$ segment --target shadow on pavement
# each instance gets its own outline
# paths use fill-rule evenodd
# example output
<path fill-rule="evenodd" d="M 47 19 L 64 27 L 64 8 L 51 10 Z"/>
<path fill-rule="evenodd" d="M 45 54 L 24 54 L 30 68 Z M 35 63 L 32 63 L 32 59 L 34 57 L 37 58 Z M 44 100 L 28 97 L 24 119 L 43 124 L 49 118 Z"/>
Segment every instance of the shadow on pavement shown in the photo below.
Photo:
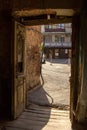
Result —
<path fill-rule="evenodd" d="M 43 106 L 51 106 L 51 105 L 53 102 L 53 98 L 46 92 L 42 86 L 36 89 L 31 92 L 28 92 L 28 103 L 32 103 Z M 49 96 L 49 100 L 48 98 Z"/>
<path fill-rule="evenodd" d="M 38 124 L 38 127 L 35 128 L 35 130 L 42 130 L 42 128 L 44 128 L 49 121 L 51 113 L 51 107 L 47 107 L 46 107 L 48 103 L 48 106 L 49 106 L 50 103 L 47 97 L 47 94 L 41 85 L 39 88 L 37 88 L 34 90 L 30 92 L 28 92 L 28 101 L 27 105 L 28 103 L 27 109 L 32 110 L 33 110 L 32 117 L 32 118 L 30 117 L 31 120 L 33 117 L 32 124 L 33 122 L 34 127 L 36 125 L 37 126 Z M 50 98 L 52 104 L 53 100 L 50 96 Z M 33 128 L 34 130 L 33 126 L 30 128 Z M 32 107 L 33 104 L 34 107 Z M 33 114 L 34 112 L 35 116 Z"/>
<path fill-rule="evenodd" d="M 51 107 L 40 106 L 38 105 L 43 105 L 44 101 L 47 104 L 49 104 L 49 101 L 47 97 L 46 93 L 43 88 L 44 87 L 40 87 L 33 91 L 28 93 L 28 104 L 27 109 L 25 109 L 23 113 L 15 120 L 11 121 L 8 121 L 0 122 L 1 125 L 0 128 L 5 128 L 1 126 L 5 126 L 6 130 L 41 130 L 46 126 L 49 121 L 51 113 Z M 0 129 L 0 130 L 4 130 L 5 129 Z M 37 105 L 38 100 L 39 102 Z M 39 93 L 39 95 L 37 94 Z M 37 92 L 38 90 L 38 93 Z"/>

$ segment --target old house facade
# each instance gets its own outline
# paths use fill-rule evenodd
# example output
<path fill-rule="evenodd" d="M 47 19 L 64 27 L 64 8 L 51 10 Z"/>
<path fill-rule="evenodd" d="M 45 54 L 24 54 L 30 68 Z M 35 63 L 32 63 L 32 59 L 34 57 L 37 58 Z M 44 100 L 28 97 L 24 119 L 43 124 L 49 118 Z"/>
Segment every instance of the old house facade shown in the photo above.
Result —
<path fill-rule="evenodd" d="M 69 52 L 71 49 L 71 34 L 72 32 L 71 23 L 62 24 L 61 22 L 61 24 L 47 25 L 43 25 L 42 28 L 43 28 L 42 31 L 43 35 L 44 39 L 43 37 L 44 41 L 43 40 L 44 44 L 43 42 L 44 46 L 44 50 L 47 58 L 49 58 L 50 52 L 50 50 L 52 54 L 52 58 L 68 58 L 69 56 Z"/>

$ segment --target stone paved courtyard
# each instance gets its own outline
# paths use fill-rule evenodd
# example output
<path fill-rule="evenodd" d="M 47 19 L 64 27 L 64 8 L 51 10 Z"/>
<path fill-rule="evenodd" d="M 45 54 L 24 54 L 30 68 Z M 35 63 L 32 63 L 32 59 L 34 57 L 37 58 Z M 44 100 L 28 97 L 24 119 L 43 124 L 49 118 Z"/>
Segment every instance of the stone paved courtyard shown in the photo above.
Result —
<path fill-rule="evenodd" d="M 67 60 L 59 60 L 57 61 L 59 62 L 55 61 L 51 65 L 49 61 L 47 61 L 45 62 L 47 63 L 42 65 L 42 69 L 44 81 L 44 85 L 40 87 L 40 86 L 30 92 L 29 91 L 28 97 L 29 105 L 20 116 L 16 120 L 12 121 L 4 121 L 6 122 L 1 121 L 0 124 L 0 128 L 8 130 L 86 130 L 87 128 L 87 126 L 85 125 L 74 123 L 76 124 L 71 124 L 69 117 L 69 110 L 60 110 L 56 108 L 51 107 L 47 107 L 44 105 L 54 105 L 59 106 L 59 104 L 66 105 L 66 106 L 69 105 L 69 98 L 70 88 L 69 83 L 70 69 L 70 65 L 67 64 Z"/>
<path fill-rule="evenodd" d="M 30 92 L 29 91 L 28 97 L 28 101 L 36 104 L 48 106 L 51 105 L 58 107 L 57 106 L 61 107 L 62 106 L 67 106 L 69 105 L 70 93 L 70 86 L 69 82 L 70 70 L 70 65 L 68 64 L 68 60 L 66 59 L 56 59 L 58 60 L 53 60 L 52 63 L 52 65 L 48 59 L 45 64 L 42 64 L 42 75 L 44 80 L 44 84 L 43 86 L 36 89 Z"/>

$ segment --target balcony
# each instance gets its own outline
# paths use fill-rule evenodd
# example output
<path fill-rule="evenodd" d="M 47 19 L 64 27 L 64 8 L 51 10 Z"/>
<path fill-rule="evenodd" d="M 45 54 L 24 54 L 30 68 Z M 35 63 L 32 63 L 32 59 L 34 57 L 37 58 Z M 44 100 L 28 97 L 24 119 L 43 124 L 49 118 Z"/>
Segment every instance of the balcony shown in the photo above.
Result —
<path fill-rule="evenodd" d="M 65 29 L 61 28 L 51 29 L 53 28 L 48 29 L 50 28 L 45 28 L 45 32 L 65 32 Z"/>
<path fill-rule="evenodd" d="M 68 43 L 65 42 L 63 43 L 45 43 L 44 47 L 49 48 L 49 47 L 52 48 L 59 48 L 57 47 L 62 48 L 71 48 L 71 46 L 72 46 L 70 42 L 66 42 Z"/>

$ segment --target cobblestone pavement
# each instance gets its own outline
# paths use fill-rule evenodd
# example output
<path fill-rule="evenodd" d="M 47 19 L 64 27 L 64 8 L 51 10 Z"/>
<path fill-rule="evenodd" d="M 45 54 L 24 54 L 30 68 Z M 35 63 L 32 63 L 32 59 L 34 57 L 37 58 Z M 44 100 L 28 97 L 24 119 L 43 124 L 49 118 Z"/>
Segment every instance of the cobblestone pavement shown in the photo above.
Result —
<path fill-rule="evenodd" d="M 44 83 L 43 87 L 40 87 L 29 93 L 28 96 L 29 102 L 30 102 L 41 105 L 48 105 L 46 106 L 52 105 L 56 107 L 61 107 L 59 108 L 63 107 L 61 108 L 65 107 L 64 108 L 69 106 L 70 98 L 70 86 L 69 82 L 70 70 L 70 65 L 68 64 L 68 60 L 64 59 L 56 59 L 58 60 L 53 60 L 51 64 L 50 61 L 47 60 L 45 64 L 42 64 L 42 73 L 44 81 Z"/>
<path fill-rule="evenodd" d="M 74 123 L 76 124 L 71 124 L 69 117 L 69 111 L 67 110 L 60 110 L 56 108 L 51 107 L 41 106 L 42 105 L 46 105 L 55 104 L 56 106 L 60 104 L 67 105 L 69 105 L 69 96 L 70 90 L 69 83 L 70 67 L 67 63 L 67 60 L 61 60 L 55 61 L 55 59 L 51 65 L 49 61 L 47 61 L 45 62 L 47 63 L 42 65 L 42 69 L 44 81 L 44 85 L 33 90 L 28 94 L 29 103 L 30 103 L 29 105 L 20 116 L 20 117 L 13 121 L 4 121 L 6 122 L 1 121 L 0 124 L 0 129 L 7 130 L 87 130 L 87 125 L 80 124 Z"/>

